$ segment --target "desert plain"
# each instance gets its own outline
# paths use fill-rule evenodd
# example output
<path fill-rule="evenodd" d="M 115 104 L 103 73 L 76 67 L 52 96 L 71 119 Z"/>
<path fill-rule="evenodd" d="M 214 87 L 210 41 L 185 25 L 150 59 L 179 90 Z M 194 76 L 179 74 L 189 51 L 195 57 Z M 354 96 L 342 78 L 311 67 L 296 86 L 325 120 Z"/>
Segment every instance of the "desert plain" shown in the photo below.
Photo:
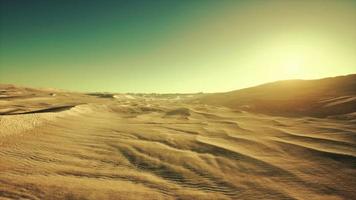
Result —
<path fill-rule="evenodd" d="M 32 200 L 49 199 L 53 200 L 62 199 L 78 200 L 101 199 L 144 200 L 159 199 L 201 200 L 220 199 L 292 199 L 325 200 L 356 199 L 356 75 L 339 77 L 309 81 L 283 81 L 226 93 L 204 94 L 131 94 L 107 93 L 81 93 L 50 89 L 36 89 L 4 84 L 0 85 L 0 200 L 25 199 Z"/>

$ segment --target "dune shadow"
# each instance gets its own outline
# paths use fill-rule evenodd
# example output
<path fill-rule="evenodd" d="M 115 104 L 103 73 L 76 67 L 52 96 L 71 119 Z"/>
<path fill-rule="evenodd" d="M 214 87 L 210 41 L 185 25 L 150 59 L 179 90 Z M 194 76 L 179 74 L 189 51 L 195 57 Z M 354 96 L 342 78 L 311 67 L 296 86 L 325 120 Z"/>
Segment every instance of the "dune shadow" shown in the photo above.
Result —
<path fill-rule="evenodd" d="M 43 113 L 51 113 L 60 112 L 64 111 L 69 110 L 77 105 L 67 105 L 63 106 L 59 106 L 47 108 L 40 109 L 28 111 L 20 112 L 13 112 L 19 110 L 12 110 L 9 112 L 0 113 L 0 115 L 19 115 L 26 114 Z"/>

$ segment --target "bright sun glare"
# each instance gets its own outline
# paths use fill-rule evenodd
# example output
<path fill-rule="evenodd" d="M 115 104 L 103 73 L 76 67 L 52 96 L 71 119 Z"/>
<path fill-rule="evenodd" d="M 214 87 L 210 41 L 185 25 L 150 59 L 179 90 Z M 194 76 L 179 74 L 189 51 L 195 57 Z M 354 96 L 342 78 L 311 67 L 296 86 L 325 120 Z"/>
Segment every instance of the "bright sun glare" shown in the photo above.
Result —
<path fill-rule="evenodd" d="M 297 76 L 299 74 L 300 70 L 300 64 L 296 62 L 291 62 L 293 63 L 287 63 L 286 66 L 284 66 L 285 75 L 292 76 Z"/>
<path fill-rule="evenodd" d="M 292 54 L 282 55 L 285 56 L 281 59 L 280 60 L 279 64 L 281 72 L 283 76 L 283 79 L 287 79 L 302 78 L 300 77 L 303 73 L 302 68 L 304 57 L 302 54 L 297 54 L 296 53 Z"/>

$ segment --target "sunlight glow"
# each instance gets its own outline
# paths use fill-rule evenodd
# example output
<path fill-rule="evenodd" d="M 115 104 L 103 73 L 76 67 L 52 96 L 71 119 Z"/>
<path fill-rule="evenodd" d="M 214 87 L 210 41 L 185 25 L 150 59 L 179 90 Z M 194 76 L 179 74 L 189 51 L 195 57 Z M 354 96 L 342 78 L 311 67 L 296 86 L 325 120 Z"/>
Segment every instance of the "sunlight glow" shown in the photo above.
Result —
<path fill-rule="evenodd" d="M 291 62 L 293 63 L 287 63 L 284 67 L 284 73 L 288 76 L 295 76 L 299 74 L 300 70 L 300 66 L 297 62 L 295 63 Z"/>

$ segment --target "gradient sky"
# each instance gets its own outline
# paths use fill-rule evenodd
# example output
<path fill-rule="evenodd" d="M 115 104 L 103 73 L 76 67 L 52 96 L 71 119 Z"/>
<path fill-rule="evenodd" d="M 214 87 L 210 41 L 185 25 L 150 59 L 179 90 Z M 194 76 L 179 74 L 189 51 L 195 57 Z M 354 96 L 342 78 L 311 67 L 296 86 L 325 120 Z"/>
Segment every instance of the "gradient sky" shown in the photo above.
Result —
<path fill-rule="evenodd" d="M 219 0 L 215 1 L 203 0 L 131 0 L 60 0 L 0 0 L 0 83 L 8 83 L 36 87 L 49 87 L 81 91 L 138 92 L 208 92 L 227 91 L 251 86 L 275 80 L 300 78 L 309 79 L 356 73 L 356 1 L 348 0 L 339 0 L 257 1 Z"/>

